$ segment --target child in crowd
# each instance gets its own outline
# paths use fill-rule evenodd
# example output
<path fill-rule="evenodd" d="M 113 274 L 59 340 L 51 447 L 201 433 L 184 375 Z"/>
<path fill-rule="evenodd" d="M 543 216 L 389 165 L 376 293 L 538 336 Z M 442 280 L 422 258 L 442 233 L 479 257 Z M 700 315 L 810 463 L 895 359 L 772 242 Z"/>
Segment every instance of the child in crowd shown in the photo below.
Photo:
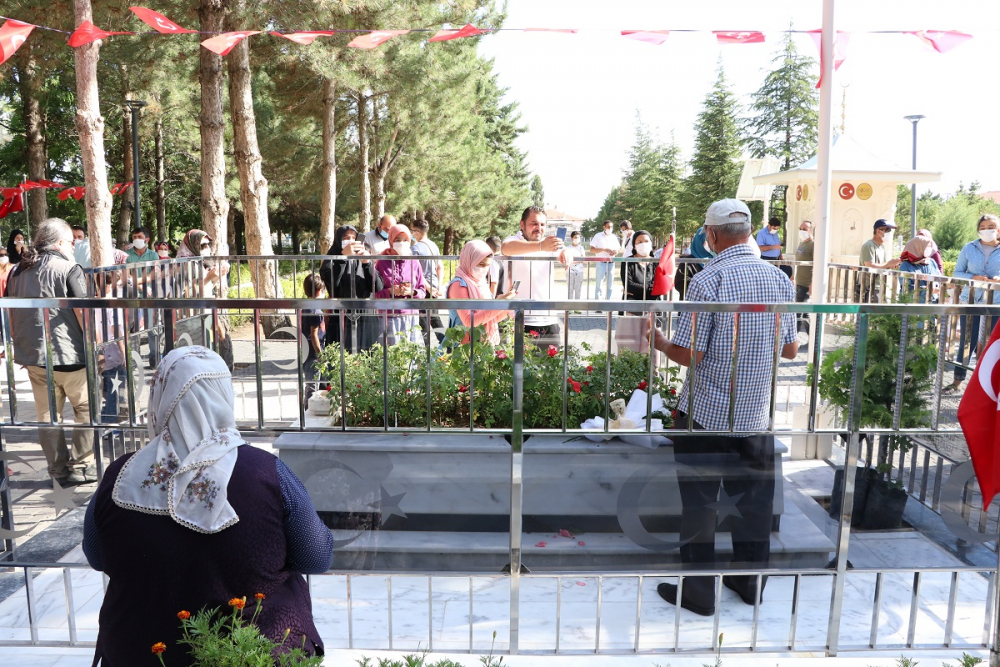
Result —
<path fill-rule="evenodd" d="M 322 311 L 318 309 L 304 309 L 302 313 L 302 324 L 301 335 L 305 340 L 305 344 L 308 351 L 303 363 L 303 375 L 305 379 L 304 392 L 304 399 L 307 403 L 313 393 L 317 390 L 316 363 L 324 345 L 325 332 L 324 317 Z M 324 283 L 318 274 L 312 273 L 304 279 L 303 288 L 306 298 L 315 299 L 321 299 L 326 297 L 326 291 Z"/>
<path fill-rule="evenodd" d="M 584 276 L 584 264 L 575 260 L 586 256 L 586 250 L 582 245 L 582 236 L 580 231 L 573 231 L 570 236 L 571 245 L 567 252 L 572 253 L 574 261 L 567 267 L 568 298 L 574 300 L 580 300 L 582 293 L 582 287 Z"/>

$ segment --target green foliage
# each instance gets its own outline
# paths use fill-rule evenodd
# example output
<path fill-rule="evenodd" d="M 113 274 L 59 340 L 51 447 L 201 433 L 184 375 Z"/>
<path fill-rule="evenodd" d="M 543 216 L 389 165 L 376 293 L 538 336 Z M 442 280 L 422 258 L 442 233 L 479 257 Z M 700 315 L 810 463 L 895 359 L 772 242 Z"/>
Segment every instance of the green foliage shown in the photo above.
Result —
<path fill-rule="evenodd" d="M 970 655 L 967 653 L 963 652 L 962 656 L 959 658 L 957 667 L 973 667 L 984 662 L 982 658 L 975 656 Z"/>
<path fill-rule="evenodd" d="M 932 231 L 935 241 L 942 250 L 953 249 L 961 249 L 964 245 L 977 237 L 976 224 L 979 215 L 977 205 L 963 197 L 957 196 L 949 199 L 939 206 Z"/>
<path fill-rule="evenodd" d="M 545 204 L 545 198 L 543 185 L 540 176 L 536 174 L 531 180 L 530 185 L 532 204 L 535 206 L 544 208 Z"/>
<path fill-rule="evenodd" d="M 672 208 L 680 204 L 681 176 L 680 151 L 675 143 L 663 145 L 653 136 L 637 115 L 635 140 L 630 152 L 628 169 L 622 183 L 617 203 L 620 208 L 618 212 L 631 220 L 634 230 L 644 229 L 661 238 L 669 236 L 672 224 Z"/>

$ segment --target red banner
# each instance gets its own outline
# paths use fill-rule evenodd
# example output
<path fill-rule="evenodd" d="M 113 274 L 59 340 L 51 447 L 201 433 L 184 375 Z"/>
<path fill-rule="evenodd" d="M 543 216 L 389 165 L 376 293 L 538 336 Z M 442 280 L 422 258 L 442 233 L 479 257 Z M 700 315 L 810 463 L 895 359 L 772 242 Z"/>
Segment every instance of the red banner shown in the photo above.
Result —
<path fill-rule="evenodd" d="M 130 32 L 111 32 L 102 30 L 89 21 L 85 20 L 72 34 L 68 41 L 69 46 L 75 48 L 79 47 L 109 36 L 116 35 L 131 35 L 136 33 Z"/>
<path fill-rule="evenodd" d="M 834 51 L 834 71 L 838 70 L 846 58 L 848 45 L 850 37 L 850 33 L 837 31 L 834 41 L 833 49 Z M 820 78 L 816 85 L 816 89 L 820 87 L 822 82 L 823 63 L 822 58 L 822 30 L 813 30 L 808 33 L 813 39 L 820 53 Z"/>
<path fill-rule="evenodd" d="M 247 37 L 258 34 L 262 31 L 242 31 L 240 32 L 230 32 L 224 33 L 201 42 L 203 47 L 223 57 L 229 54 L 232 49 L 241 41 Z"/>
<path fill-rule="evenodd" d="M 651 31 L 633 30 L 625 30 L 620 33 L 627 38 L 656 45 L 661 45 L 666 41 L 670 31 L 668 30 L 655 30 Z"/>
<path fill-rule="evenodd" d="M 161 14 L 152 10 L 146 8 L 133 6 L 129 8 L 138 18 L 155 30 L 163 34 L 193 34 L 199 31 L 193 30 L 185 29 Z"/>
<path fill-rule="evenodd" d="M 410 30 L 382 30 L 378 31 L 373 31 L 367 34 L 355 37 L 348 45 L 349 47 L 365 49 L 372 49 L 379 46 L 395 36 L 408 34 Z"/>
<path fill-rule="evenodd" d="M 110 189 L 111 195 L 123 194 L 134 182 L 128 182 L 126 183 L 117 183 L 113 185 Z"/>
<path fill-rule="evenodd" d="M 6 20 L 0 28 L 0 65 L 11 57 L 20 47 L 25 42 L 35 26 L 33 25 L 14 20 Z"/>
<path fill-rule="evenodd" d="M 469 37 L 485 34 L 488 31 L 480 30 L 471 24 L 467 24 L 459 30 L 443 29 L 438 31 L 434 36 L 429 39 L 430 42 L 437 42 Z"/>
<path fill-rule="evenodd" d="M 85 195 L 85 186 L 73 186 L 75 187 L 70 187 L 63 190 L 57 195 L 60 200 L 64 201 L 71 196 L 78 201 L 82 199 Z"/>
<path fill-rule="evenodd" d="M 1000 322 L 994 329 L 985 348 L 979 358 L 975 371 L 968 384 L 958 408 L 958 419 L 965 437 L 982 496 L 984 512 L 1000 489 L 1000 432 L 1000 403 L 998 399 L 998 372 L 1000 368 L 1000 346 L 997 341 L 1000 336 Z M 982 327 L 990 319 L 984 317 Z"/>
<path fill-rule="evenodd" d="M 19 191 L 15 194 L 13 194 L 5 199 L 0 205 L 0 219 L 4 218 L 9 214 L 15 212 L 23 211 L 23 202 L 21 192 Z"/>
<path fill-rule="evenodd" d="M 286 33 L 271 31 L 269 34 L 287 39 L 302 45 L 310 45 L 317 37 L 324 36 L 331 36 L 336 34 L 336 31 L 302 31 Z"/>
<path fill-rule="evenodd" d="M 741 32 L 723 31 L 714 31 L 717 41 L 721 44 L 734 44 L 757 43 L 761 43 L 765 42 L 765 37 L 762 32 L 752 31 Z"/>
<path fill-rule="evenodd" d="M 907 33 L 915 36 L 935 51 L 939 53 L 946 53 L 966 41 L 972 38 L 972 35 L 956 31 L 946 31 L 924 30 Z"/>

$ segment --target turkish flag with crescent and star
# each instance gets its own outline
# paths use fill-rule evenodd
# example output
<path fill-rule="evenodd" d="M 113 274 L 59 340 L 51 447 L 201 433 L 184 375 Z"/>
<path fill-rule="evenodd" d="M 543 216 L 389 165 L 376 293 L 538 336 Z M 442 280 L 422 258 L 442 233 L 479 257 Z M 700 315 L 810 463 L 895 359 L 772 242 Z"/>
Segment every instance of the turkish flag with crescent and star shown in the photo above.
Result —
<path fill-rule="evenodd" d="M 670 238 L 664 247 L 661 254 L 660 260 L 655 271 L 653 284 L 651 292 L 652 296 L 660 296 L 668 294 L 673 288 L 676 269 L 675 252 L 675 241 L 672 234 Z"/>
<path fill-rule="evenodd" d="M 984 350 L 980 355 L 974 374 L 970 380 L 959 405 L 958 418 L 965 437 L 982 496 L 984 510 L 991 502 L 1000 489 L 1000 428 L 1000 403 L 997 398 L 1000 380 L 1000 321 L 992 333 Z"/>
<path fill-rule="evenodd" d="M 0 27 L 0 65 L 10 58 L 27 39 L 36 26 L 11 19 L 5 21 Z"/>

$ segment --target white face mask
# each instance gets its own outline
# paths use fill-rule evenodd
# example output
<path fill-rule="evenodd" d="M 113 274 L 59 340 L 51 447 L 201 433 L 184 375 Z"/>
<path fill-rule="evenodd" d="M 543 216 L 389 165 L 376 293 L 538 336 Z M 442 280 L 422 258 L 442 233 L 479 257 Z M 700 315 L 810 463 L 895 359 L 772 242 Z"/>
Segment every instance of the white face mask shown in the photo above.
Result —
<path fill-rule="evenodd" d="M 604 232 L 605 235 L 610 236 L 613 234 L 613 230 L 609 229 L 605 229 Z"/>
<path fill-rule="evenodd" d="M 16 239 L 15 244 L 17 247 L 22 247 L 24 244 L 23 240 L 17 240 Z"/>
<path fill-rule="evenodd" d="M 201 256 L 206 257 L 211 256 L 211 248 L 203 248 L 201 251 Z"/>
<path fill-rule="evenodd" d="M 996 229 L 985 229 L 978 232 L 980 239 L 984 242 L 988 243 L 992 243 L 996 241 L 998 233 Z"/>
<path fill-rule="evenodd" d="M 146 243 L 145 239 L 133 239 L 133 247 L 138 250 L 142 250 L 146 247 Z"/>
<path fill-rule="evenodd" d="M 806 230 L 799 230 L 798 235 L 799 233 L 799 238 L 801 242 L 807 242 L 810 238 L 810 232 Z"/>
<path fill-rule="evenodd" d="M 884 243 L 889 244 L 893 243 L 892 242 L 893 236 L 893 232 L 886 232 L 884 235 L 883 239 Z"/>
<path fill-rule="evenodd" d="M 393 248 L 396 253 L 400 255 L 407 255 L 411 254 L 411 244 L 407 241 L 399 241 L 394 243 L 393 244 Z"/>
<path fill-rule="evenodd" d="M 476 266 L 473 270 L 473 275 L 477 281 L 481 281 L 485 280 L 489 273 L 490 266 Z"/>
<path fill-rule="evenodd" d="M 355 239 L 351 239 L 345 238 L 341 240 L 341 249 L 345 248 L 355 243 Z"/>
<path fill-rule="evenodd" d="M 645 257 L 649 256 L 652 250 L 652 242 L 642 242 L 635 245 L 636 254 L 641 257 Z"/>
<path fill-rule="evenodd" d="M 582 240 L 578 237 L 572 239 L 572 245 L 576 246 L 580 245 L 581 241 Z"/>
<path fill-rule="evenodd" d="M 159 251 L 158 252 L 158 256 L 161 258 L 169 258 L 169 251 L 167 250 L 161 250 Z"/>
<path fill-rule="evenodd" d="M 0 256 L 0 265 L 7 265 L 9 262 L 9 257 L 6 255 L 2 256 Z"/>

